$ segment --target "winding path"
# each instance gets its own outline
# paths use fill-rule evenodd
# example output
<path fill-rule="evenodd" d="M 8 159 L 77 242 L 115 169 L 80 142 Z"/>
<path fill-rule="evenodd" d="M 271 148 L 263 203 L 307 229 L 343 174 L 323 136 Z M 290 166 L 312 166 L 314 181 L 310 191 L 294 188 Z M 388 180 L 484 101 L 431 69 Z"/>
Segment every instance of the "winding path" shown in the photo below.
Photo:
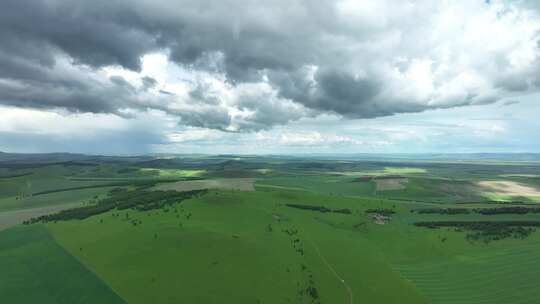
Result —
<path fill-rule="evenodd" d="M 349 297 L 349 304 L 353 304 L 354 303 L 353 298 L 353 292 L 351 288 L 346 282 L 337 272 L 321 253 L 321 252 L 318 246 L 309 238 L 308 239 L 309 241 L 317 253 L 317 254 L 323 262 L 331 272 L 341 283 L 344 287 Z"/>

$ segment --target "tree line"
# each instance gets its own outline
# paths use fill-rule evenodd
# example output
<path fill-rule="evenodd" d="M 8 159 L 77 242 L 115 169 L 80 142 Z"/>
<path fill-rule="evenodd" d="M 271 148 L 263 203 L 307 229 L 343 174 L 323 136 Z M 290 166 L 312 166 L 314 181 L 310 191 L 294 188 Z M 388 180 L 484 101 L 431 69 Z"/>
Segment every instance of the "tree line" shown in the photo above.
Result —
<path fill-rule="evenodd" d="M 207 193 L 208 189 L 186 191 L 182 192 L 172 191 L 147 191 L 144 189 L 137 189 L 129 191 L 119 188 L 115 188 L 109 192 L 109 196 L 98 201 L 94 205 L 80 207 L 61 211 L 57 213 L 38 217 L 25 222 L 27 224 L 38 222 L 46 222 L 64 220 L 83 219 L 115 209 L 119 210 L 130 209 L 134 209 L 144 211 L 160 208 L 177 203 L 187 199 L 200 196 Z"/>
<path fill-rule="evenodd" d="M 396 213 L 395 212 L 393 209 L 377 208 L 375 209 L 369 209 L 365 210 L 365 213 L 368 214 L 377 214 L 385 216 L 390 216 Z"/>
<path fill-rule="evenodd" d="M 411 210 L 411 212 L 415 212 L 419 214 L 441 214 L 448 215 L 465 214 L 476 213 L 484 215 L 512 214 L 540 213 L 540 208 L 536 207 L 529 207 L 513 206 L 511 207 L 482 208 L 427 208 Z"/>
<path fill-rule="evenodd" d="M 432 228 L 433 229 L 444 227 L 448 228 L 452 227 L 459 231 L 459 230 L 464 229 L 469 231 L 465 237 L 469 240 L 482 241 L 487 242 L 509 238 L 513 238 L 522 239 L 530 235 L 538 227 L 540 227 L 540 221 L 426 221 L 422 222 L 415 222 L 414 225 L 420 227 Z"/>
<path fill-rule="evenodd" d="M 332 209 L 322 206 L 305 205 L 297 204 L 284 204 L 288 207 L 304 210 L 315 211 L 325 213 L 330 212 L 334 213 L 351 214 L 352 212 L 351 210 L 346 208 L 340 209 Z"/>

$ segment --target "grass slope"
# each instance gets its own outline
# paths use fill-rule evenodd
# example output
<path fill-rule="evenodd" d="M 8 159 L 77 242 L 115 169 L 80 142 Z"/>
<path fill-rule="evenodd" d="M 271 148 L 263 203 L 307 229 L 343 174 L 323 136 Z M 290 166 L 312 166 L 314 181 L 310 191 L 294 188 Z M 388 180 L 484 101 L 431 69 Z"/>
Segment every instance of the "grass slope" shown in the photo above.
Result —
<path fill-rule="evenodd" d="M 0 199 L 0 212 L 14 210 L 27 209 L 69 204 L 81 204 L 97 198 L 101 198 L 107 195 L 108 191 L 112 190 L 112 186 L 107 188 L 86 189 L 57 192 L 36 196 L 27 197 L 22 199 L 17 199 L 13 197 Z"/>
<path fill-rule="evenodd" d="M 81 264 L 54 241 L 45 227 L 41 225 L 36 225 L 29 227 L 19 227 L 0 232 L 0 297 L 2 303 L 32 304 L 36 303 L 45 304 L 72 304 L 81 303 L 120 304 L 125 302 L 97 277 L 86 269 Z"/>
<path fill-rule="evenodd" d="M 344 176 L 314 175 L 296 176 L 274 177 L 257 180 L 255 187 L 257 189 L 277 188 L 288 189 L 297 189 L 324 194 L 360 195 L 370 195 L 374 193 L 375 189 L 375 184 L 372 182 L 355 182 L 353 177 Z"/>
<path fill-rule="evenodd" d="M 351 227 L 360 220 L 357 211 L 355 215 L 330 214 L 294 209 L 283 205 L 288 202 L 304 202 L 354 208 L 358 207 L 356 200 L 297 192 L 262 192 L 214 191 L 203 197 L 183 202 L 172 209 L 147 212 L 121 211 L 119 216 L 112 216 L 115 211 L 81 221 L 51 223 L 47 225 L 60 244 L 101 277 L 129 303 L 236 303 L 412 303 L 427 303 L 426 299 L 386 261 L 383 255 L 361 233 Z M 312 298 L 306 291 L 310 287 L 317 289 L 317 298 Z"/>
<path fill-rule="evenodd" d="M 540 239 L 535 241 L 494 250 L 426 261 L 396 267 L 423 292 L 431 298 L 433 304 L 489 303 L 496 304 L 512 303 L 516 304 L 535 303 L 540 299 L 540 289 L 538 289 L 538 275 L 540 275 Z"/>

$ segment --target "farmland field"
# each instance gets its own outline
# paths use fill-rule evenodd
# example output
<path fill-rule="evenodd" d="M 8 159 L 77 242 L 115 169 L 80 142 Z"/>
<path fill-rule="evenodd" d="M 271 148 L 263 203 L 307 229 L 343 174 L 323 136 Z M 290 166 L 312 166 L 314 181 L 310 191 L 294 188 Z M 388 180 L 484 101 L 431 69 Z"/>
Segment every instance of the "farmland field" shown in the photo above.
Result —
<path fill-rule="evenodd" d="M 250 178 L 231 178 L 229 179 L 210 179 L 191 181 L 181 181 L 173 183 L 169 183 L 160 185 L 155 188 L 157 190 L 167 190 L 184 191 L 206 189 L 227 189 L 245 191 L 254 191 L 253 184 L 254 180 Z"/>
<path fill-rule="evenodd" d="M 67 304 L 74 303 L 102 303 L 119 304 L 126 303 L 92 272 L 88 270 L 56 243 L 46 228 L 41 225 L 30 227 L 20 227 L 0 232 L 0 289 L 0 296 L 3 303 L 63 303 Z"/>
<path fill-rule="evenodd" d="M 10 303 L 218 303 L 535 303 L 540 299 L 536 279 L 540 273 L 540 208 L 536 196 L 540 185 L 534 172 L 540 172 L 538 164 L 480 162 L 466 166 L 451 162 L 372 162 L 363 160 L 343 162 L 306 159 L 224 158 L 153 159 L 150 169 L 148 159 L 138 162 L 89 160 L 83 164 L 26 164 L 20 168 L 6 168 L 0 172 L 0 268 L 9 270 L 0 272 L 0 298 Z"/>

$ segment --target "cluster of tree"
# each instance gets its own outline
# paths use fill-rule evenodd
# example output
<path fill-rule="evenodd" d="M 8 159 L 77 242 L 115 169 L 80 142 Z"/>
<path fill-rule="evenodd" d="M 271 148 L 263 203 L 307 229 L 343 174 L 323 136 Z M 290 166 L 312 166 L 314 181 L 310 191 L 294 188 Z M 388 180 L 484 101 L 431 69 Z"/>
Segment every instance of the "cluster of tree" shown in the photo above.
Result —
<path fill-rule="evenodd" d="M 480 240 L 486 242 L 508 238 L 517 238 L 522 239 L 528 236 L 538 227 L 540 227 L 540 221 L 433 221 L 431 222 L 417 222 L 413 224 L 420 227 L 434 228 L 447 227 L 453 227 L 459 229 L 463 229 L 471 231 L 465 236 L 469 240 Z"/>
<path fill-rule="evenodd" d="M 310 296 L 313 300 L 315 300 L 319 298 L 318 291 L 317 291 L 316 287 L 310 285 L 305 289 L 305 293 Z"/>
<path fill-rule="evenodd" d="M 32 172 L 28 172 L 24 173 L 20 173 L 5 175 L 0 176 L 0 179 L 5 179 L 21 177 L 31 175 L 34 173 Z"/>
<path fill-rule="evenodd" d="M 95 204 L 87 206 L 61 211 L 55 214 L 47 215 L 32 219 L 24 223 L 46 222 L 62 220 L 83 219 L 115 209 L 119 210 L 130 209 L 135 209 L 144 211 L 161 208 L 180 202 L 184 200 L 206 194 L 208 189 L 179 192 L 175 191 L 147 191 L 139 189 L 131 191 L 121 191 L 114 189 L 109 192 L 109 197 L 100 200 Z"/>
<path fill-rule="evenodd" d="M 293 227 L 289 229 L 282 229 L 282 232 L 286 233 L 289 236 L 291 244 L 294 250 L 301 256 L 305 255 L 304 254 L 303 241 L 302 243 L 298 235 L 298 230 Z"/>
<path fill-rule="evenodd" d="M 113 187 L 117 187 L 134 186 L 138 189 L 146 189 L 155 186 L 157 183 L 165 181 L 153 180 L 142 180 L 138 181 L 127 181 L 108 183 L 93 185 L 89 185 L 73 187 L 55 189 L 42 191 L 31 194 L 34 196 L 62 192 L 68 191 L 88 189 L 96 188 Z"/>
<path fill-rule="evenodd" d="M 499 226 L 515 227 L 519 226 L 526 227 L 540 227 L 540 221 L 423 221 L 421 222 L 415 222 L 414 224 L 415 226 L 431 228 L 450 227 L 454 227 L 475 230 L 482 230 L 486 228 L 486 227 Z"/>
<path fill-rule="evenodd" d="M 136 167 L 125 167 L 127 168 L 122 168 L 117 171 L 117 173 L 122 174 L 135 173 L 139 171 L 140 169 Z"/>
<path fill-rule="evenodd" d="M 298 282 L 298 303 L 306 303 L 306 300 L 313 304 L 320 304 L 319 295 L 313 276 L 312 271 L 304 263 L 300 263 L 300 269 L 304 278 L 305 282 Z M 289 228 L 283 228 L 281 231 L 288 235 L 292 247 L 295 251 L 300 257 L 304 257 L 305 252 L 304 249 L 304 241 L 302 240 L 298 230 L 293 226 Z M 291 272 L 288 268 L 286 272 Z"/>
<path fill-rule="evenodd" d="M 391 216 L 391 215 L 395 214 L 395 211 L 391 209 L 379 208 L 375 208 L 377 209 L 369 209 L 365 210 L 365 213 L 368 214 L 379 214 L 385 216 Z"/>
<path fill-rule="evenodd" d="M 306 303 L 306 299 L 310 304 L 320 304 L 319 294 L 314 280 L 312 271 L 308 268 L 305 264 L 301 263 L 300 268 L 304 277 L 305 282 L 299 282 L 298 285 L 299 288 L 298 293 L 298 303 Z"/>
<path fill-rule="evenodd" d="M 496 204 L 515 205 L 534 205 L 537 203 L 533 203 L 524 201 L 514 201 L 486 200 L 482 200 L 478 201 L 458 202 L 455 203 L 458 204 Z"/>
<path fill-rule="evenodd" d="M 425 208 L 421 209 L 411 210 L 411 212 L 415 212 L 419 214 L 441 214 L 448 215 L 463 214 L 467 214 L 471 213 L 471 209 L 461 208 Z"/>
<path fill-rule="evenodd" d="M 515 206 L 513 207 L 508 207 L 486 208 L 477 208 L 473 209 L 467 208 L 427 208 L 421 209 L 411 210 L 411 212 L 415 212 L 419 214 L 441 214 L 448 215 L 465 214 L 469 214 L 473 212 L 484 215 L 512 214 L 540 213 L 540 208 L 536 207 L 527 207 Z"/>
<path fill-rule="evenodd" d="M 519 214 L 536 213 L 540 213 L 540 208 L 519 207 L 517 206 L 515 207 L 507 207 L 491 208 L 487 208 L 475 209 L 476 212 L 485 215 L 509 214 Z"/>
<path fill-rule="evenodd" d="M 83 219 L 112 210 L 116 206 L 112 205 L 95 205 L 91 206 L 87 206 L 65 210 L 59 212 L 55 214 L 46 215 L 35 218 L 29 220 L 24 222 L 24 224 L 29 224 L 39 222 L 46 222 L 62 220 Z"/>
<path fill-rule="evenodd" d="M 503 226 L 496 225 L 487 227 L 487 229 L 475 231 L 471 232 L 466 235 L 467 240 L 476 241 L 483 241 L 487 243 L 491 241 L 501 240 L 507 238 L 523 239 L 530 235 L 536 229 L 530 227 L 516 226 L 517 227 L 507 226 Z"/>
<path fill-rule="evenodd" d="M 353 212 L 351 210 L 346 208 L 341 208 L 343 209 L 333 209 L 331 212 L 335 213 L 350 214 Z"/>
<path fill-rule="evenodd" d="M 373 176 L 361 176 L 356 178 L 352 181 L 355 182 L 369 182 L 373 180 Z"/>
<path fill-rule="evenodd" d="M 352 212 L 351 210 L 346 208 L 340 209 L 330 209 L 323 206 L 304 205 L 296 204 L 286 204 L 287 208 L 288 207 L 305 210 L 314 211 L 325 213 L 330 212 L 334 213 L 351 214 Z"/>
<path fill-rule="evenodd" d="M 96 188 L 124 186 L 128 184 L 126 183 L 110 183 L 112 184 L 91 185 L 73 187 L 65 188 L 61 188 L 48 190 L 32 193 L 32 196 L 35 196 L 49 194 L 53 193 L 69 191 L 78 190 L 89 189 Z"/>
<path fill-rule="evenodd" d="M 380 176 L 376 176 L 373 178 L 379 180 L 392 179 L 399 179 L 406 178 L 405 176 L 399 175 L 381 175 Z"/>

